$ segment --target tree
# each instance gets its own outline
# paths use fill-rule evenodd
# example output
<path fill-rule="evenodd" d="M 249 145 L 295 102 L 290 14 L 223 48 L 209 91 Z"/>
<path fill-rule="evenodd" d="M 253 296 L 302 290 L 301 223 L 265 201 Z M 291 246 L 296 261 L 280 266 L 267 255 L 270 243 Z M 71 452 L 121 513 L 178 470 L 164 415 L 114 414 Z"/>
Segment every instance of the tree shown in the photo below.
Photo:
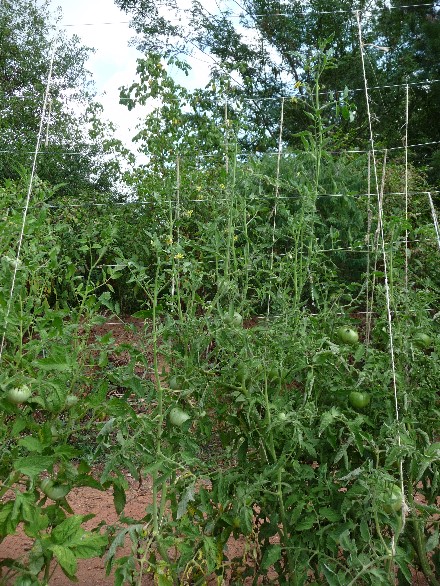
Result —
<path fill-rule="evenodd" d="M 92 50 L 81 45 L 78 36 L 69 38 L 62 32 L 57 32 L 49 11 L 48 0 L 38 7 L 32 0 L 1 0 L 0 5 L 0 180 L 18 178 L 21 168 L 30 169 L 42 115 L 42 109 L 49 71 L 53 42 L 55 47 L 48 103 L 44 118 L 42 148 L 38 157 L 37 172 L 40 178 L 52 184 L 64 184 L 59 193 L 77 196 L 83 192 L 105 193 L 113 190 L 115 182 L 120 174 L 120 166 L 111 155 L 124 151 L 112 135 L 113 128 L 101 121 L 102 108 L 93 100 L 94 88 L 84 64 Z"/>
<path fill-rule="evenodd" d="M 360 59 L 358 25 L 354 9 L 358 9 L 364 46 L 367 81 L 369 86 L 390 86 L 434 80 L 440 78 L 440 27 L 438 3 L 415 2 L 410 8 L 404 1 L 395 2 L 392 10 L 384 0 L 360 0 L 355 7 L 347 0 L 322 1 L 236 0 L 226 3 L 214 14 L 199 1 L 194 0 L 183 16 L 176 0 L 166 0 L 161 9 L 154 0 L 115 0 L 116 4 L 133 16 L 132 25 L 138 34 L 136 42 L 141 50 L 158 54 L 166 58 L 189 54 L 196 48 L 206 53 L 212 61 L 211 80 L 222 80 L 225 93 L 231 100 L 231 113 L 234 99 L 246 99 L 247 116 L 252 123 L 254 134 L 247 132 L 241 139 L 252 148 L 274 146 L 279 118 L 279 97 L 291 94 L 297 98 L 285 106 L 285 139 L 293 146 L 298 145 L 298 134 L 308 123 L 304 100 L 313 81 L 307 63 L 313 59 L 322 43 L 333 52 L 336 66 L 325 72 L 321 80 L 321 91 L 352 89 L 350 96 L 357 112 L 356 124 L 349 123 L 350 116 L 338 119 L 340 147 L 368 148 L 368 124 L 364 94 L 362 90 L 364 82 Z M 376 143 L 388 147 L 401 146 L 405 119 L 405 95 L 402 86 L 370 90 Z M 438 114 L 440 84 L 411 85 L 409 120 L 410 135 L 412 143 L 440 141 L 440 129 L 431 123 Z M 433 174 L 438 149 L 435 144 L 413 153 L 414 160 L 427 166 Z M 179 14 L 187 25 L 176 24 Z"/>

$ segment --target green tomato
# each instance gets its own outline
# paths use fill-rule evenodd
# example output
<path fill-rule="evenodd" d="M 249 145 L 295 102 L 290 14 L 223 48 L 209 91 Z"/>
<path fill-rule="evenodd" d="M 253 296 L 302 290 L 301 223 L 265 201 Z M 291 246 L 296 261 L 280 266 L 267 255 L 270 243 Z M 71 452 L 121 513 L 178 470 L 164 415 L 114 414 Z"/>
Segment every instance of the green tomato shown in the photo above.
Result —
<path fill-rule="evenodd" d="M 370 402 L 370 397 L 368 393 L 356 391 L 352 391 L 349 395 L 349 401 L 352 406 L 357 409 L 361 409 L 366 407 Z"/>
<path fill-rule="evenodd" d="M 430 336 L 422 332 L 416 332 L 413 337 L 413 341 L 414 345 L 420 349 L 426 349 L 430 348 L 432 344 L 432 340 Z"/>
<path fill-rule="evenodd" d="M 60 432 L 56 425 L 52 425 L 50 429 L 51 429 L 52 438 L 54 441 L 58 440 L 60 436 Z"/>
<path fill-rule="evenodd" d="M 77 404 L 79 399 L 78 398 L 76 395 L 70 394 L 68 395 L 67 396 L 65 402 L 66 407 L 71 407 Z"/>
<path fill-rule="evenodd" d="M 350 345 L 354 345 L 358 343 L 359 338 L 358 333 L 354 330 L 346 326 L 345 326 L 338 329 L 338 336 L 342 343 Z"/>
<path fill-rule="evenodd" d="M 225 323 L 230 326 L 236 327 L 240 327 L 242 325 L 243 319 L 240 313 L 234 311 L 232 315 L 229 313 L 225 314 L 224 319 Z"/>
<path fill-rule="evenodd" d="M 400 487 L 396 484 L 392 484 L 387 487 L 384 493 L 384 503 L 385 503 L 383 508 L 386 513 L 389 514 L 400 511 L 402 507 L 403 503 L 403 495 Z"/>
<path fill-rule="evenodd" d="M 181 426 L 187 421 L 191 418 L 187 413 L 178 407 L 173 407 L 175 408 L 172 408 L 169 414 L 169 419 L 172 425 L 179 427 Z"/>
<path fill-rule="evenodd" d="M 241 525 L 241 522 L 240 517 L 236 516 L 232 518 L 232 525 L 234 529 L 239 529 Z"/>
<path fill-rule="evenodd" d="M 56 483 L 50 478 L 44 478 L 40 484 L 41 491 L 49 498 L 54 501 L 62 500 L 70 491 L 70 487 L 68 485 Z"/>
<path fill-rule="evenodd" d="M 26 385 L 22 385 L 24 386 L 12 388 L 7 391 L 7 399 L 12 403 L 18 405 L 27 402 L 31 395 L 31 389 Z"/>

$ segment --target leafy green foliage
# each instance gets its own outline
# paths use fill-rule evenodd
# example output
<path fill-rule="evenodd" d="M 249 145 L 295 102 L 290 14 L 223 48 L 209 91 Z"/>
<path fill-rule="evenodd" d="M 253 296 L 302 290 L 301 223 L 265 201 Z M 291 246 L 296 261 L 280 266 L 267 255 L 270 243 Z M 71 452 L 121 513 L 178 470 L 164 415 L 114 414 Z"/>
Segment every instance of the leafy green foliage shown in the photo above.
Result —
<path fill-rule="evenodd" d="M 136 137 L 152 160 L 129 175 L 133 198 L 113 207 L 105 194 L 88 193 L 83 207 L 50 207 L 59 190 L 41 179 L 35 180 L 19 258 L 16 245 L 23 223 L 23 205 L 29 177 L 5 181 L 0 190 L 0 210 L 4 228 L 0 233 L 0 332 L 3 336 L 0 379 L 0 497 L 0 541 L 22 527 L 33 542 L 32 550 L 18 560 L 1 560 L 5 580 L 46 585 L 54 562 L 73 580 L 81 559 L 105 554 L 107 572 L 114 570 L 115 585 L 139 583 L 147 573 L 159 584 L 205 583 L 210 577 L 231 585 L 264 580 L 284 584 L 326 583 L 344 585 L 410 583 L 412 570 L 420 569 L 432 585 L 438 585 L 439 398 L 438 255 L 422 174 L 412 165 L 408 171 L 415 193 L 407 218 L 400 200 L 402 167 L 389 164 L 383 183 L 394 194 L 385 199 L 383 225 L 378 225 L 377 202 L 369 196 L 365 157 L 331 152 L 353 110 L 349 97 L 322 96 L 319 91 L 325 77 L 338 66 L 326 44 L 303 62 L 309 98 L 300 108 L 309 125 L 294 135 L 303 149 L 271 149 L 251 157 L 240 149 L 241 134 L 253 137 L 249 113 L 233 107 L 209 110 L 214 89 L 191 93 L 173 81 L 157 53 L 139 62 L 139 79 L 122 93 L 130 108 L 153 97 L 162 101 Z M 112 489 L 118 522 L 107 528 L 84 529 L 87 517 L 75 514 L 68 502 L 74 488 Z M 128 308 L 144 326 L 131 343 L 116 345 L 112 331 L 95 335 L 109 315 L 122 320 Z M 137 481 L 151 480 L 152 502 L 138 518 L 126 518 L 127 471 Z M 383 227 L 387 274 L 377 237 Z M 234 558 L 230 553 L 231 538 L 244 546 Z M 227 27 L 217 36 L 235 38 Z M 341 340 L 341 328 L 356 334 Z M 353 397 L 369 397 L 360 404 Z M 409 255 L 404 249 L 408 233 Z"/>

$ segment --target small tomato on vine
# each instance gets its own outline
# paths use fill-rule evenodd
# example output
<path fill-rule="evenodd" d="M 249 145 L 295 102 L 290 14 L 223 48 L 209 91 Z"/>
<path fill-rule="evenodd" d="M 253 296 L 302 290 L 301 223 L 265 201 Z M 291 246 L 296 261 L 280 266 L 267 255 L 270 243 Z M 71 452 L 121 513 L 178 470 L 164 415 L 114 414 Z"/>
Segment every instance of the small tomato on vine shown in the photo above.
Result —
<path fill-rule="evenodd" d="M 361 409 L 367 407 L 370 402 L 370 396 L 368 393 L 356 391 L 352 391 L 349 395 L 349 401 L 352 406 L 357 409 Z"/>
<path fill-rule="evenodd" d="M 10 388 L 7 392 L 7 399 L 12 403 L 18 405 L 27 402 L 31 395 L 31 390 L 27 385 L 23 385 L 20 387 Z"/>
<path fill-rule="evenodd" d="M 358 343 L 359 337 L 357 332 L 351 328 L 346 326 L 342 326 L 344 327 L 339 328 L 338 333 L 339 338 L 343 344 L 354 345 Z"/>

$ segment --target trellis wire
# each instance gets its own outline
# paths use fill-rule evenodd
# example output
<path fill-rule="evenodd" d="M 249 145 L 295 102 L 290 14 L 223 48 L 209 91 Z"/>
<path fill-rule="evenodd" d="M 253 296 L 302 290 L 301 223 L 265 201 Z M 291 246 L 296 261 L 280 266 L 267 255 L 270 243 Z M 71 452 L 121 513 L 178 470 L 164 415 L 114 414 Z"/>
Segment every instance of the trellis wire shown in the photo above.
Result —
<path fill-rule="evenodd" d="M 238 96 L 236 101 L 251 101 L 255 102 L 274 101 L 282 98 L 289 99 L 294 99 L 300 101 L 305 100 L 306 102 L 307 98 L 304 94 L 289 94 L 282 96 L 265 97 L 261 96 Z M 434 79 L 430 80 L 427 80 L 397 84 L 389 84 L 373 86 L 369 86 L 369 90 L 394 89 L 409 86 L 428 86 L 440 82 L 440 79 Z M 326 95 L 333 94 L 336 96 L 344 93 L 345 89 L 330 89 L 318 92 L 318 95 Z M 349 93 L 359 92 L 363 92 L 364 88 L 347 88 Z M 28 96 L 13 96 L 13 100 L 28 99 Z M 133 98 L 127 97 L 119 97 L 119 102 L 129 101 Z M 210 102 L 217 102 L 222 99 L 220 96 L 217 98 L 212 98 Z M 210 62 L 193 57 L 195 59 L 208 64 Z"/>
<path fill-rule="evenodd" d="M 408 237 L 409 233 L 408 228 L 408 181 L 409 177 L 408 158 L 408 142 L 409 120 L 409 86 L 406 85 L 405 115 L 405 134 L 404 138 L 405 152 L 405 225 L 405 290 L 408 294 L 408 280 L 409 260 Z"/>
<path fill-rule="evenodd" d="M 181 184 L 180 167 L 180 158 L 181 157 L 177 156 L 176 161 L 176 198 L 175 215 L 175 219 L 178 221 L 180 217 L 180 188 Z M 174 266 L 173 267 L 172 281 L 171 288 L 171 294 L 173 298 L 175 293 L 176 280 Z M 173 237 L 173 225 L 172 208 L 170 208 L 170 234 L 171 240 Z M 180 240 L 180 229 L 178 224 L 177 229 L 177 244 Z"/>
<path fill-rule="evenodd" d="M 438 220 L 437 215 L 432 198 L 431 192 L 427 192 L 429 202 L 431 210 L 432 217 L 437 239 L 437 243 L 440 251 L 440 233 Z"/>
<path fill-rule="evenodd" d="M 365 91 L 366 104 L 373 164 L 375 182 L 378 201 L 378 226 L 380 230 L 380 238 L 381 242 L 382 258 L 384 265 L 384 273 L 385 293 L 389 336 L 394 400 L 395 414 L 397 426 L 397 438 L 398 446 L 401 446 L 399 405 L 397 393 L 397 377 L 395 361 L 394 342 L 392 322 L 391 304 L 388 277 L 388 265 L 385 244 L 383 221 L 383 208 L 379 190 L 376 157 L 372 121 L 369 99 L 368 83 L 366 73 L 364 55 L 362 29 L 361 25 L 360 12 L 356 10 L 356 17 L 358 32 L 361 62 Z M 400 485 L 404 502 L 402 508 L 402 531 L 405 526 L 405 515 L 407 507 L 405 499 L 402 458 L 399 458 Z M 395 543 L 393 534 L 392 542 L 393 550 L 393 554 L 395 554 Z"/>
<path fill-rule="evenodd" d="M 372 282 L 371 287 L 371 291 L 369 299 L 367 297 L 367 310 L 373 311 L 372 310 L 374 303 L 374 296 L 375 290 L 377 269 L 378 255 L 378 245 L 380 233 L 380 228 L 379 222 L 374 235 L 372 246 L 372 250 L 374 251 L 374 261 Z M 382 206 L 384 197 L 384 190 L 386 174 L 387 156 L 386 151 L 383 158 L 382 170 L 381 183 L 379 195 L 379 205 Z M 371 326 L 372 314 L 370 311 L 368 322 L 368 328 L 371 334 Z M 369 277 L 369 273 L 367 273 L 367 280 Z"/>
<path fill-rule="evenodd" d="M 82 151 L 59 151 L 55 149 L 52 151 L 38 151 L 38 155 L 45 155 L 84 156 L 91 155 L 86 150 Z M 207 152 L 203 153 L 191 154 L 191 155 L 179 152 L 179 156 L 183 159 L 195 160 L 199 158 L 209 158 L 220 157 L 223 156 L 219 153 L 212 154 Z M 258 151 L 243 151 L 238 153 L 238 157 L 257 156 L 255 157 L 268 156 L 279 156 L 277 151 L 262 152 Z M 368 154 L 370 149 L 340 149 L 333 151 L 327 151 L 332 154 Z M 440 144 L 440 141 L 430 141 L 422 143 L 409 144 L 408 148 L 412 149 L 418 147 L 428 146 Z M 376 153 L 390 151 L 404 150 L 405 146 L 399 146 L 378 148 L 374 149 Z M 12 154 L 17 152 L 17 149 L 1 149 L 0 154 Z M 293 157 L 297 155 L 297 151 L 290 151 L 288 152 L 283 152 L 283 156 L 288 157 Z M 150 159 L 162 159 L 161 155 L 147 154 Z M 35 155 L 35 151 L 22 151 L 25 154 Z"/>
<path fill-rule="evenodd" d="M 338 247 L 317 249 L 317 252 L 321 253 L 338 252 L 346 252 L 363 254 L 367 254 L 373 252 L 378 248 L 373 245 L 367 248 L 345 247 Z M 116 264 L 111 264 L 99 265 L 99 267 L 105 267 L 122 269 L 126 268 L 126 265 L 120 263 Z M 225 262 L 224 259 L 219 259 L 217 260 L 207 260 L 206 263 Z M 292 253 L 288 252 L 284 252 L 277 255 L 280 259 Z M 301 255 L 310 253 L 306 252 L 299 251 L 298 254 Z M 237 260 L 245 260 L 241 257 L 237 257 Z M 419 240 L 409 241 L 410 242 L 420 242 Z M 367 313 L 371 313 L 368 310 Z"/>
<path fill-rule="evenodd" d="M 49 103 L 48 112 L 46 128 L 45 146 L 47 149 L 49 142 L 49 131 L 51 114 L 52 106 L 52 101 L 50 98 Z"/>
<path fill-rule="evenodd" d="M 360 10 L 340 10 L 324 11 L 310 10 L 292 13 L 275 12 L 271 13 L 248 15 L 254 18 L 273 17 L 285 17 L 318 15 L 335 14 L 354 14 Z M 59 24 L 58 26 L 62 28 L 68 28 L 86 26 L 101 26 L 125 24 L 131 24 L 132 21 L 128 20 L 129 21 L 112 21 L 92 22 Z M 425 7 L 432 6 L 432 1 L 431 3 L 415 4 L 411 4 L 399 6 L 388 6 L 384 8 L 370 8 L 363 13 L 366 14 L 371 14 L 392 10 Z M 223 13 L 220 15 L 213 15 L 216 16 L 227 16 L 227 18 L 242 18 L 244 14 L 233 13 L 231 14 Z M 180 22 L 182 19 L 177 17 L 169 20 L 170 22 L 175 21 Z M 156 5 L 167 7 L 164 3 L 163 5 Z M 246 14 L 246 10 L 243 7 L 243 9 Z"/>
<path fill-rule="evenodd" d="M 367 208 L 367 229 L 366 242 L 368 247 L 370 248 L 372 219 L 371 196 L 371 152 L 368 153 L 367 168 L 367 189 L 368 193 Z M 366 309 L 369 310 L 369 295 L 370 267 L 371 262 L 370 253 L 367 256 L 366 285 Z M 371 322 L 370 315 L 369 313 L 366 322 L 366 346 L 369 347 L 371 328 Z"/>
<path fill-rule="evenodd" d="M 37 209 L 43 207 L 51 209 L 102 207 L 112 207 L 148 206 L 159 202 L 152 198 L 148 200 L 110 201 L 102 203 L 94 202 L 84 202 L 76 203 L 64 202 L 61 204 L 56 204 L 38 203 L 34 205 L 30 205 L 28 209 Z M 342 193 L 338 194 L 322 194 L 315 196 L 318 198 L 336 198 L 357 199 L 370 196 L 368 193 Z M 433 190 L 429 191 L 408 191 L 409 195 L 418 195 L 439 194 L 440 190 Z M 197 203 L 204 204 L 208 203 L 212 200 L 208 198 L 190 198 L 185 201 L 188 203 Z M 304 195 L 298 194 L 288 196 L 278 196 L 278 200 L 294 200 L 301 199 Z M 259 196 L 248 199 L 254 202 L 271 200 L 273 196 Z M 384 192 L 383 196 L 404 196 L 406 192 Z M 172 203 L 178 201 L 171 199 L 163 199 L 159 203 Z M 230 201 L 226 198 L 216 198 L 215 202 L 225 202 Z M 15 207 L 11 205 L 8 209 L 25 209 L 22 207 Z M 411 242 L 417 242 L 418 240 L 408 241 Z"/>
<path fill-rule="evenodd" d="M 276 220 L 278 207 L 279 191 L 279 187 L 280 169 L 282 149 L 283 145 L 282 141 L 284 120 L 284 97 L 281 102 L 280 124 L 278 146 L 278 152 L 276 172 L 275 195 L 275 201 L 272 213 L 273 214 L 272 237 L 272 242 L 270 262 L 270 267 L 271 273 L 273 269 L 274 257 L 275 236 L 276 226 Z M 270 291 L 268 296 L 267 311 L 267 316 L 270 312 L 271 295 Z"/>
<path fill-rule="evenodd" d="M 225 135 L 225 166 L 226 176 L 228 175 L 229 171 L 229 163 L 228 142 L 228 100 L 226 96 L 225 100 L 224 109 L 224 113 Z"/>
<path fill-rule="evenodd" d="M 25 204 L 23 211 L 22 220 L 13 272 L 12 280 L 6 309 L 0 346 L 0 363 L 1 363 L 6 340 L 6 335 L 15 287 L 16 279 L 18 270 L 26 223 L 36 169 L 38 153 L 42 139 L 43 131 L 44 119 L 49 98 L 50 85 L 52 76 L 53 67 L 56 45 L 56 38 L 52 44 L 46 87 L 42 109 L 35 151 L 31 171 Z"/>

